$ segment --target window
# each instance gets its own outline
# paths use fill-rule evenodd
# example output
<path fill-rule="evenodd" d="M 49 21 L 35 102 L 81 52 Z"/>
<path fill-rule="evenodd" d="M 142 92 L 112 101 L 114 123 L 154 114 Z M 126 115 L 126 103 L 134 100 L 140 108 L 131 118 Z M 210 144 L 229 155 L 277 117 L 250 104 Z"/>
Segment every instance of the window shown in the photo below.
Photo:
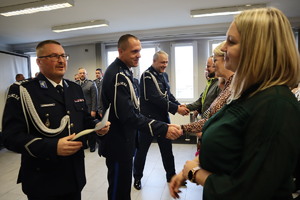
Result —
<path fill-rule="evenodd" d="M 196 66 L 196 63 L 194 63 L 194 59 L 196 51 L 196 43 L 186 43 L 182 44 L 173 44 L 172 47 L 172 61 L 173 65 L 172 69 L 173 69 L 175 75 L 175 79 L 173 82 L 175 86 L 175 96 L 178 100 L 183 101 L 188 101 L 192 99 L 194 99 L 195 89 L 195 85 L 194 74 L 197 74 L 195 66 Z"/>
<path fill-rule="evenodd" d="M 142 48 L 141 53 L 141 57 L 139 61 L 139 75 L 138 73 L 139 77 L 140 77 L 145 70 L 146 70 L 152 65 L 153 61 L 153 56 L 155 53 L 156 52 L 154 47 L 150 47 L 152 48 Z"/>
<path fill-rule="evenodd" d="M 39 73 L 39 68 L 36 62 L 37 57 L 36 56 L 32 56 L 30 57 L 31 69 L 31 77 L 35 77 L 35 75 L 38 71 Z"/>
<path fill-rule="evenodd" d="M 117 56 L 118 58 L 118 51 L 108 51 L 107 54 L 107 66 L 109 66 L 116 58 Z"/>
<path fill-rule="evenodd" d="M 213 51 L 218 45 L 224 41 L 225 40 L 212 40 L 210 41 L 209 42 L 209 49 L 210 47 L 209 51 L 209 55 L 213 55 Z"/>
<path fill-rule="evenodd" d="M 141 57 L 139 61 L 139 67 L 135 70 L 134 68 L 134 76 L 139 78 L 144 71 L 151 65 L 153 60 L 153 56 L 155 52 L 155 47 L 150 47 L 152 48 L 142 48 L 141 53 L 140 51 Z M 113 50 L 109 50 L 108 52 L 107 50 L 107 66 L 109 66 L 118 56 L 118 51 Z"/>

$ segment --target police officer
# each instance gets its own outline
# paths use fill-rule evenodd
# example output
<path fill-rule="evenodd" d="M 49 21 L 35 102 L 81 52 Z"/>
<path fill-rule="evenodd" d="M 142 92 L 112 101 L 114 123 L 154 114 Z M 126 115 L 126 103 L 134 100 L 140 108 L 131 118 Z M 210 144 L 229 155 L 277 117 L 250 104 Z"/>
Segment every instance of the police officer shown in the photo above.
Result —
<path fill-rule="evenodd" d="M 22 183 L 22 190 L 27 195 L 29 200 L 48 200 L 56 199 L 81 200 L 81 191 L 86 183 L 86 179 L 84 169 L 84 153 L 80 139 L 77 141 L 70 141 L 74 137 L 73 133 L 77 133 L 85 129 L 94 127 L 95 123 L 88 113 L 81 87 L 74 82 L 63 79 L 67 66 L 68 56 L 59 42 L 51 40 L 47 40 L 38 44 L 36 48 L 37 58 L 37 63 L 40 69 L 40 73 L 36 78 L 14 85 L 10 90 L 8 95 L 3 118 L 3 138 L 5 147 L 10 150 L 17 152 L 21 154 L 21 165 L 18 178 L 18 183 Z M 96 132 L 99 134 L 105 134 L 108 130 L 108 126 L 103 129 Z"/>
<path fill-rule="evenodd" d="M 103 108 L 102 107 L 102 102 L 101 95 L 103 79 L 103 73 L 101 68 L 97 68 L 95 72 L 96 78 L 94 81 L 94 82 L 96 85 L 98 93 L 97 100 L 97 113 L 98 115 L 96 117 L 101 119 L 102 117 Z"/>
<path fill-rule="evenodd" d="M 81 86 L 85 99 L 87 106 L 89 114 L 90 112 L 91 117 L 95 118 L 96 117 L 97 105 L 98 94 L 97 89 L 95 83 L 91 80 L 87 79 L 87 72 L 85 68 L 79 68 L 78 70 L 79 80 L 75 81 L 75 82 Z M 94 152 L 96 147 L 96 134 L 93 132 L 86 137 L 86 138 L 88 141 L 88 145 L 90 149 L 90 152 Z M 87 146 L 85 143 L 85 148 L 87 148 Z"/>
<path fill-rule="evenodd" d="M 132 67 L 137 67 L 140 56 L 141 46 L 140 40 L 134 36 L 129 34 L 127 34 L 120 37 L 118 41 L 118 51 L 119 55 L 111 65 L 107 69 L 104 75 L 102 89 L 102 98 L 104 110 L 105 110 L 110 106 L 109 120 L 112 124 L 109 132 L 102 139 L 99 154 L 105 157 L 108 170 L 108 181 L 109 185 L 108 192 L 108 200 L 130 200 L 131 185 L 132 179 L 132 163 L 135 147 L 137 128 L 148 134 L 157 135 L 171 139 L 175 139 L 182 135 L 182 132 L 178 126 L 168 124 L 144 117 L 139 111 L 139 102 L 136 95 L 137 90 L 133 81 L 133 76 L 130 69 Z"/>
<path fill-rule="evenodd" d="M 141 112 L 144 116 L 158 120 L 168 123 L 170 123 L 169 112 L 173 114 L 178 113 L 182 115 L 185 115 L 189 113 L 189 111 L 185 106 L 181 106 L 180 104 L 173 95 L 170 91 L 170 88 L 167 74 L 165 71 L 168 65 L 168 54 L 163 51 L 159 51 L 154 54 L 152 66 L 151 66 L 142 74 L 140 84 L 141 97 L 140 98 L 140 104 Z M 141 132 L 139 135 L 139 143 L 134 160 L 134 186 L 137 190 L 141 190 L 141 180 L 143 173 L 145 163 L 148 150 L 154 137 L 151 135 Z M 167 182 L 171 182 L 170 181 L 173 175 L 175 175 L 175 170 L 174 157 L 172 151 L 172 145 L 171 140 L 164 137 L 156 137 L 160 150 L 164 167 L 166 172 L 166 176 Z"/>

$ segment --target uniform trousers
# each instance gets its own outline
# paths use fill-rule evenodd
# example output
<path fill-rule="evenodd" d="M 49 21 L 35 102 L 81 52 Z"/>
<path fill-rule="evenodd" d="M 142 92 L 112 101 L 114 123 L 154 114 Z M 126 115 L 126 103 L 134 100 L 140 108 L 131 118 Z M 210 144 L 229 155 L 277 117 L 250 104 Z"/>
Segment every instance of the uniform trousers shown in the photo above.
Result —
<path fill-rule="evenodd" d="M 295 167 L 294 178 L 296 179 L 295 182 L 295 191 L 296 191 L 300 190 L 300 156 L 298 159 L 296 169 Z"/>
<path fill-rule="evenodd" d="M 107 176 L 109 185 L 108 190 L 108 200 L 129 200 L 131 199 L 130 195 L 131 191 L 132 175 L 132 158 L 129 159 L 125 161 L 115 161 L 114 159 L 106 158 L 106 163 L 108 171 L 108 175 Z"/>
<path fill-rule="evenodd" d="M 143 176 L 143 172 L 145 164 L 147 154 L 150 146 L 154 138 L 154 137 L 149 134 L 141 132 L 139 132 L 139 142 L 137 150 L 135 155 L 134 162 L 134 178 L 137 179 L 141 179 Z M 171 140 L 167 139 L 164 137 L 157 137 L 156 136 L 159 147 L 161 155 L 164 168 L 166 172 L 166 176 L 167 182 L 170 182 L 171 178 L 175 175 L 175 169 L 174 158 L 172 150 L 172 144 Z"/>
<path fill-rule="evenodd" d="M 91 132 L 93 133 L 88 134 L 88 145 L 90 148 L 91 149 L 95 149 L 96 147 L 96 143 L 97 137 L 96 132 Z"/>

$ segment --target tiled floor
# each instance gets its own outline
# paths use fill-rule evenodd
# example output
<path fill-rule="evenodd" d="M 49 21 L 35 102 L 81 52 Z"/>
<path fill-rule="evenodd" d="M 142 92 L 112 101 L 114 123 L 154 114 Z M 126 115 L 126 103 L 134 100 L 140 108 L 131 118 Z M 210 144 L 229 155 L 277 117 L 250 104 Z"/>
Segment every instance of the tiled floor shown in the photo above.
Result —
<path fill-rule="evenodd" d="M 156 143 L 153 143 L 150 148 L 147 158 L 144 174 L 142 181 L 143 190 L 137 191 L 132 187 L 131 196 L 132 200 L 170 200 L 172 199 L 169 194 L 168 186 L 166 182 L 165 175 L 158 146 Z M 107 199 L 107 188 L 108 186 L 106 177 L 107 169 L 105 164 L 105 160 L 103 157 L 99 157 L 96 152 L 91 153 L 87 149 L 85 153 L 87 183 L 82 193 L 82 200 L 103 200 Z M 9 151 L 3 148 L 0 152 L 0 200 L 27 200 L 26 196 L 22 192 L 21 185 L 16 183 L 17 176 L 20 163 L 20 155 Z M 175 158 L 175 165 L 178 172 L 181 170 L 186 160 L 194 158 L 195 148 L 196 148 L 194 144 L 173 144 L 173 150 Z M 187 188 L 182 188 L 182 193 L 180 194 L 181 200 L 202 200 L 202 187 L 188 182 Z"/>

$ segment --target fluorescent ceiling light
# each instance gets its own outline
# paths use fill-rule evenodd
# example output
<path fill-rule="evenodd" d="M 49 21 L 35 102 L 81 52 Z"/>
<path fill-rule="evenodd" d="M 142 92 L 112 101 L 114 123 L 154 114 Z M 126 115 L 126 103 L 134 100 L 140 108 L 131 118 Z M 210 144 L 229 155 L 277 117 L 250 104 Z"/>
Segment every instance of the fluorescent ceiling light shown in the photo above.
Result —
<path fill-rule="evenodd" d="M 92 21 L 84 22 L 71 24 L 56 26 L 52 27 L 52 31 L 59 33 L 60 32 L 70 31 L 84 29 L 100 27 L 104 26 L 108 26 L 108 21 L 104 20 L 94 20 Z"/>
<path fill-rule="evenodd" d="M 36 12 L 47 11 L 74 6 L 74 1 L 72 0 L 40 0 L 42 1 L 37 1 L 26 3 L 14 5 L 3 7 L 0 8 L 0 14 L 7 17 L 10 16 L 20 15 L 36 13 Z"/>
<path fill-rule="evenodd" d="M 227 15 L 231 15 L 240 13 L 244 10 L 256 8 L 266 7 L 266 4 L 254 4 L 252 5 L 245 5 L 239 6 L 225 7 L 213 8 L 205 9 L 191 10 L 190 15 L 191 13 L 191 17 L 205 17 L 214 16 Z"/>

